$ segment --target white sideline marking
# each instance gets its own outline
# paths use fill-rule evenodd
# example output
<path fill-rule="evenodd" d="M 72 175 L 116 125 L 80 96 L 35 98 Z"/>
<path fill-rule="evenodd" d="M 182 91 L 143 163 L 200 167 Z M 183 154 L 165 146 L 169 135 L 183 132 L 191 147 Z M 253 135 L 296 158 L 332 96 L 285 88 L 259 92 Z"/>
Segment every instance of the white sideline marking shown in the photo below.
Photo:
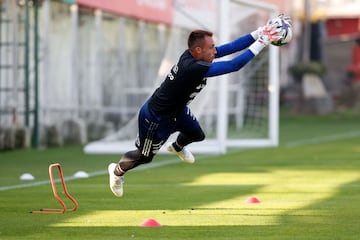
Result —
<path fill-rule="evenodd" d="M 13 189 L 26 188 L 44 185 L 50 184 L 50 180 L 44 180 L 46 181 L 41 181 L 23 184 L 13 185 L 0 187 L 0 191 L 13 190 Z M 151 164 L 139 166 L 138 168 L 133 170 L 134 171 L 139 171 L 154 168 L 177 163 L 181 163 L 181 159 L 171 159 L 171 160 L 159 162 L 155 162 Z M 92 177 L 100 176 L 104 175 L 108 173 L 106 169 L 102 171 L 98 171 L 90 173 L 89 174 L 89 178 Z M 73 176 L 69 176 L 64 178 L 66 182 L 72 181 L 74 180 L 78 180 L 79 178 Z M 55 183 L 61 182 L 61 179 L 57 178 L 59 179 L 55 179 Z M 201 157 L 197 158 L 201 160 Z"/>
<path fill-rule="evenodd" d="M 356 132 L 349 132 L 340 134 L 332 135 L 321 137 L 314 138 L 310 139 L 298 140 L 286 143 L 283 144 L 284 147 L 289 147 L 306 145 L 313 144 L 329 142 L 340 140 L 342 140 L 355 137 L 360 136 L 360 131 Z"/>
<path fill-rule="evenodd" d="M 360 136 L 360 131 L 356 132 L 349 132 L 341 134 L 325 136 L 326 137 L 321 137 L 309 139 L 299 140 L 285 143 L 281 146 L 288 147 L 301 146 L 303 145 L 314 144 L 333 141 L 346 139 L 355 137 Z M 142 165 L 132 171 L 137 171 L 149 169 L 178 163 L 182 162 L 177 158 L 166 161 L 158 162 L 154 162 L 150 164 L 146 165 Z M 13 190 L 13 189 L 26 188 L 44 185 L 50 184 L 49 180 L 45 181 L 40 181 L 31 183 L 14 185 L 0 187 L 0 191 Z M 100 176 L 107 174 L 107 169 L 102 171 L 98 171 L 89 173 L 89 177 L 93 177 Z M 68 177 L 64 177 L 67 182 L 79 179 L 73 176 Z M 197 160 L 207 157 L 205 156 L 201 157 L 197 157 Z M 55 179 L 55 182 L 60 182 L 60 179 Z"/>

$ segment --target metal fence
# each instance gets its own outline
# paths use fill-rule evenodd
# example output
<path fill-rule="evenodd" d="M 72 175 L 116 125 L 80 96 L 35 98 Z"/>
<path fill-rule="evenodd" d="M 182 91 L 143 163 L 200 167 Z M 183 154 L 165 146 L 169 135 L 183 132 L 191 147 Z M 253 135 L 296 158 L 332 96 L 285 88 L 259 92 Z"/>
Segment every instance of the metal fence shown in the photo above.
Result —
<path fill-rule="evenodd" d="M 158 75 L 158 70 L 164 51 L 163 47 L 169 34 L 169 27 L 114 15 L 100 11 L 67 4 L 59 1 L 42 0 L 24 1 L 1 0 L 0 43 L 0 129 L 10 129 L 24 128 L 31 129 L 33 144 L 37 146 L 54 141 L 50 135 L 55 131 L 62 140 L 73 139 L 74 125 L 81 132 L 79 142 L 83 142 L 91 138 L 103 137 L 105 132 L 125 123 L 137 112 L 138 108 L 153 88 L 154 80 Z M 5 142 L 3 133 L 0 137 Z"/>

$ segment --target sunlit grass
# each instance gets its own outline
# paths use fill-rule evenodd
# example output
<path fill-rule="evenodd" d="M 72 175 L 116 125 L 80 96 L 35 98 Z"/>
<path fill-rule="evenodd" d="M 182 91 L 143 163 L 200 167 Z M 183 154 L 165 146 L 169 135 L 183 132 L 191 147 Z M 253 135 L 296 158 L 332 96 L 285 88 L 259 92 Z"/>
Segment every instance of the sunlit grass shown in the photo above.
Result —
<path fill-rule="evenodd" d="M 281 123 L 281 136 L 283 144 L 278 148 L 230 151 L 227 155 L 215 156 L 198 156 L 195 164 L 188 165 L 169 155 L 159 155 L 141 170 L 129 172 L 125 178 L 125 195 L 121 198 L 115 198 L 109 189 L 106 168 L 109 162 L 118 161 L 119 155 L 84 155 L 80 147 L 69 147 L 39 151 L 29 150 L 0 153 L 0 239 L 8 240 L 31 239 L 87 239 L 186 240 L 205 240 L 254 239 L 276 240 L 343 239 L 357 240 L 360 235 L 360 170 L 359 145 L 360 139 L 358 135 L 336 138 L 332 136 L 343 136 L 343 131 L 358 131 L 359 118 L 308 118 L 302 119 L 293 118 Z M 45 207 L 61 207 L 54 199 L 48 179 L 48 165 L 55 162 L 62 163 L 64 174 L 68 177 L 81 170 L 91 173 L 105 173 L 91 175 L 91 178 L 67 181 L 68 190 L 80 204 L 76 211 L 63 214 L 29 214 L 30 211 Z M 24 184 L 19 179 L 20 173 L 29 172 L 35 175 L 36 181 L 25 183 L 46 182 L 43 184 L 30 187 L 7 188 Z M 147 228 L 138 226 L 148 218 L 154 218 L 163 226 L 159 228 Z M 244 201 L 250 197 L 257 197 L 262 202 L 258 204 L 249 204 Z M 311 141 L 315 137 L 317 142 Z"/>
<path fill-rule="evenodd" d="M 321 211 L 317 210 L 304 210 L 313 205 L 331 198 L 337 193 L 339 188 L 352 182 L 360 179 L 360 174 L 355 171 L 340 171 L 310 170 L 306 171 L 282 170 L 274 170 L 269 172 L 259 173 L 218 173 L 203 175 L 184 185 L 195 186 L 214 186 L 226 188 L 233 187 L 240 187 L 244 185 L 253 185 L 258 186 L 256 191 L 246 196 L 241 193 L 237 196 L 231 198 L 196 206 L 185 210 L 170 210 L 166 209 L 148 210 L 129 210 L 99 211 L 95 210 L 83 215 L 69 218 L 62 222 L 58 222 L 50 225 L 56 227 L 88 227 L 95 226 L 100 227 L 109 226 L 113 227 L 120 226 L 124 227 L 129 226 L 139 226 L 145 219 L 154 218 L 160 222 L 163 226 L 245 226 L 276 225 L 281 224 L 281 216 L 293 214 L 313 219 L 317 218 L 330 217 L 331 214 L 326 210 Z M 251 196 L 255 196 L 262 201 L 257 204 L 250 204 L 245 202 L 246 198 Z M 120 205 L 122 199 L 118 199 Z"/>

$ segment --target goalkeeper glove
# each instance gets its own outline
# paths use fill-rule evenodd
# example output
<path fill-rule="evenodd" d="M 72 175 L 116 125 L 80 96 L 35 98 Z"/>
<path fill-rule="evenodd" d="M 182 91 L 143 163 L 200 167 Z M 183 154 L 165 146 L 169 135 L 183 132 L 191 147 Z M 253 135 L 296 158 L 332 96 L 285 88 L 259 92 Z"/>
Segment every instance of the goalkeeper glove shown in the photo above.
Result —
<path fill-rule="evenodd" d="M 258 39 L 251 45 L 250 45 L 249 49 L 254 55 L 258 55 L 258 54 L 262 49 L 270 44 L 270 42 L 280 40 L 282 37 L 280 33 L 280 29 L 276 28 L 276 26 L 272 25 L 265 25 L 265 26 L 261 28 L 261 30 L 258 29 Z"/>
<path fill-rule="evenodd" d="M 261 32 L 260 31 L 258 41 L 262 42 L 265 45 L 269 45 L 269 43 L 273 41 L 277 41 L 281 39 L 282 37 L 281 33 L 281 29 L 277 28 L 277 26 L 273 25 L 265 25 Z"/>

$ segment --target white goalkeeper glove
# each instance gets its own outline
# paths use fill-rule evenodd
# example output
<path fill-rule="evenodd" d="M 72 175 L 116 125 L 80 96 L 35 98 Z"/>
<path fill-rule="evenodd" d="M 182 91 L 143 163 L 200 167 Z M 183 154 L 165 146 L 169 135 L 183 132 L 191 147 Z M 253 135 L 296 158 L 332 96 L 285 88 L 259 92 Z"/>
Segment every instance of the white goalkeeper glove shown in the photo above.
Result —
<path fill-rule="evenodd" d="M 257 40 L 259 37 L 259 33 L 262 32 L 262 31 L 265 26 L 262 26 L 260 27 L 254 31 L 250 33 L 254 40 Z"/>
<path fill-rule="evenodd" d="M 268 44 L 272 41 L 277 41 L 281 39 L 282 37 L 281 33 L 281 29 L 277 28 L 277 26 L 273 25 L 265 25 L 261 32 L 260 31 L 258 41 L 262 42 L 265 45 L 270 45 Z"/>
<path fill-rule="evenodd" d="M 259 53 L 262 49 L 270 44 L 270 42 L 280 40 L 282 37 L 280 33 L 281 30 L 276 27 L 275 25 L 268 24 L 258 29 L 258 39 L 251 45 L 250 45 L 249 49 L 254 55 L 258 55 Z"/>

